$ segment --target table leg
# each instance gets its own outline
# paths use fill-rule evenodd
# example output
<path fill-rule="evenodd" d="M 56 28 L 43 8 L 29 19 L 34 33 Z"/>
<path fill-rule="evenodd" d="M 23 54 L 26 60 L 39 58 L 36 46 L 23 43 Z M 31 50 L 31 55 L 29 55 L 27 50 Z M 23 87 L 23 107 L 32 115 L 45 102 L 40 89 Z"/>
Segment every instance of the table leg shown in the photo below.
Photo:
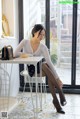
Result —
<path fill-rule="evenodd" d="M 38 88 L 37 75 L 37 63 L 35 66 L 35 71 L 36 83 L 36 118 L 38 118 L 38 109 L 37 111 L 38 105 L 38 93 L 37 95 Z"/>

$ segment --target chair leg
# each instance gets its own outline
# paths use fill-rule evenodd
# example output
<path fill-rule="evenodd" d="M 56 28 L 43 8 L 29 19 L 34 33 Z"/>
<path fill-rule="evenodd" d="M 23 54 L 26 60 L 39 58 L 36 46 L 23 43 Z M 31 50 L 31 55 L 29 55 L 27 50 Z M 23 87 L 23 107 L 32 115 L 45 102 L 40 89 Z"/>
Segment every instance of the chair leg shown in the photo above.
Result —
<path fill-rule="evenodd" d="M 43 100 L 42 97 L 42 88 L 43 90 L 44 96 L 43 94 L 44 98 L 44 103 L 46 103 L 46 94 L 47 92 L 46 87 L 46 83 L 42 83 L 41 81 L 40 86 L 40 99 L 39 97 L 40 101 L 40 107 L 42 111 Z"/>
<path fill-rule="evenodd" d="M 35 112 L 35 109 L 33 101 L 33 97 L 32 93 L 33 83 L 31 86 L 32 81 L 31 83 L 31 77 L 26 77 L 29 79 L 29 83 L 31 95 L 32 102 L 34 113 L 34 118 L 36 114 Z"/>
<path fill-rule="evenodd" d="M 46 103 L 46 95 L 47 91 L 46 88 L 46 84 L 43 84 L 44 96 L 44 103 Z"/>
<path fill-rule="evenodd" d="M 40 101 L 40 109 L 42 112 L 42 81 L 40 84 L 40 99 L 39 97 Z"/>
<path fill-rule="evenodd" d="M 24 104 L 24 99 L 23 101 L 25 89 L 26 85 L 26 83 L 24 83 L 23 91 L 22 94 L 21 99 Z"/>

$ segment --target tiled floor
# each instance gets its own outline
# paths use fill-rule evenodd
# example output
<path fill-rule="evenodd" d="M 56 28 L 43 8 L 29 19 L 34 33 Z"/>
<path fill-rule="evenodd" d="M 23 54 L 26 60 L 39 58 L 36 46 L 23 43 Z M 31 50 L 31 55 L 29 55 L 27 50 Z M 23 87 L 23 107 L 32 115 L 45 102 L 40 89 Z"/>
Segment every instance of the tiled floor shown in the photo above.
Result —
<path fill-rule="evenodd" d="M 78 95 L 66 94 L 67 104 L 64 108 L 64 109 L 66 113 L 67 114 L 65 114 L 63 119 L 79 119 L 80 117 L 80 102 L 79 104 L 80 100 L 80 95 Z M 60 117 L 56 119 L 62 119 Z"/>
<path fill-rule="evenodd" d="M 39 115 L 38 119 L 80 119 L 80 95 L 66 94 L 65 94 L 67 102 L 67 105 L 63 107 L 63 109 L 65 112 L 65 114 L 62 114 L 56 113 L 56 111 L 52 103 L 52 98 L 51 94 L 47 94 L 46 98 L 47 97 L 46 101 L 48 102 L 45 104 L 43 104 L 43 111 L 38 114 Z M 14 110 L 13 111 L 11 114 L 10 112 L 9 119 L 18 119 L 16 118 L 21 119 L 34 119 L 34 117 L 32 116 L 33 117 L 29 117 L 34 114 L 32 114 L 31 109 L 29 113 L 29 109 L 31 108 L 31 103 L 29 101 L 31 100 L 27 100 L 27 102 L 25 102 L 25 98 L 22 100 L 26 103 L 24 103 L 20 105 Z M 25 96 L 29 98 L 27 99 L 30 99 L 30 94 L 26 93 Z"/>

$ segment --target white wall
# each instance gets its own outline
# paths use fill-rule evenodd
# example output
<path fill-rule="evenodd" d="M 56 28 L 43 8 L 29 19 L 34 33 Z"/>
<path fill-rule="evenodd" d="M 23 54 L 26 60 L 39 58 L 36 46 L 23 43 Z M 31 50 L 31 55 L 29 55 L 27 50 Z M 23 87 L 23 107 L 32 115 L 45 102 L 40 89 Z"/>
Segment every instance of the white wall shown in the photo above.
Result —
<path fill-rule="evenodd" d="M 8 20 L 10 32 L 10 36 L 12 36 L 18 39 L 18 0 L 2 0 L 2 14 L 4 14 Z"/>
<path fill-rule="evenodd" d="M 18 26 L 19 26 L 18 19 L 18 0 L 14 0 L 14 5 L 13 3 L 14 11 L 14 35 L 17 40 L 17 44 L 19 41 L 19 33 L 18 35 L 19 31 Z"/>
<path fill-rule="evenodd" d="M 13 4 L 13 0 L 2 0 L 2 14 L 4 14 L 8 20 L 10 32 L 11 36 L 14 36 L 14 11 Z"/>
<path fill-rule="evenodd" d="M 0 3 L 2 1 L 4 5 L 3 6 L 3 14 L 5 14 L 9 22 L 10 29 L 11 33 L 11 37 L 0 38 L 0 49 L 5 45 L 10 45 L 8 44 L 12 45 L 13 49 L 14 50 L 15 50 L 19 41 L 18 32 L 18 0 L 0 0 Z M 13 65 L 13 70 L 11 79 L 10 84 L 10 96 L 16 96 L 18 94 L 19 88 L 19 67 L 16 63 L 16 65 Z M 7 69 L 10 74 L 11 67 L 12 66 L 8 64 Z M 0 14 L 0 25 L 2 25 L 2 19 Z M 2 15 L 1 7 L 0 8 L 0 12 Z M 0 4 L 1 5 L 2 7 L 2 4 Z M 0 28 L 2 28 L 1 26 Z"/>
<path fill-rule="evenodd" d="M 2 11 L 2 1 L 0 0 L 0 21 L 2 21 L 2 13 L 1 15 Z M 2 22 L 0 22 L 0 37 L 2 34 Z"/>

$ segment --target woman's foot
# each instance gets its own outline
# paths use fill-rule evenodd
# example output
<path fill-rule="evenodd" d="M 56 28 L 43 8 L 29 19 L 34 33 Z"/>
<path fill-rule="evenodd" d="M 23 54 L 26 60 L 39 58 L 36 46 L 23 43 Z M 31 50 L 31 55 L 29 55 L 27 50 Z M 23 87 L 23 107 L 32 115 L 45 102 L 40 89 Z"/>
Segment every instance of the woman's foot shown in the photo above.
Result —
<path fill-rule="evenodd" d="M 61 105 L 64 106 L 68 103 L 67 102 L 65 99 L 65 101 L 61 101 Z"/>
<path fill-rule="evenodd" d="M 57 110 L 58 113 L 65 114 L 65 113 L 62 108 L 59 110 Z"/>
<path fill-rule="evenodd" d="M 54 99 L 53 102 L 53 103 L 58 113 L 65 114 L 65 113 L 61 107 L 58 101 L 57 103 Z"/>

